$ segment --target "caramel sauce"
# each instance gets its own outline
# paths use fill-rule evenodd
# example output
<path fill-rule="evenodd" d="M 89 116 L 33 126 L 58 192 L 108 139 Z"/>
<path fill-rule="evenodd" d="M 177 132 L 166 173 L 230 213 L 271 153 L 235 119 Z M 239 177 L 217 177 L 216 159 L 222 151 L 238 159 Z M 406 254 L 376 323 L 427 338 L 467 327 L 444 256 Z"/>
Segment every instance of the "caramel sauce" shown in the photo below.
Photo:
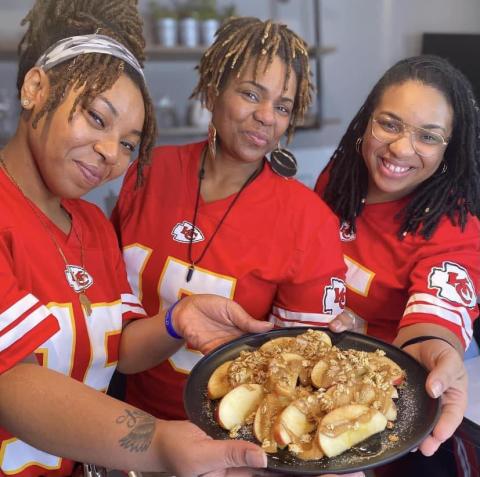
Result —
<path fill-rule="evenodd" d="M 369 409 L 360 415 L 356 418 L 352 420 L 344 420 L 337 423 L 319 426 L 319 432 L 330 437 L 336 437 L 343 433 L 344 433 L 355 428 L 356 424 L 364 424 L 370 421 L 376 411 Z"/>

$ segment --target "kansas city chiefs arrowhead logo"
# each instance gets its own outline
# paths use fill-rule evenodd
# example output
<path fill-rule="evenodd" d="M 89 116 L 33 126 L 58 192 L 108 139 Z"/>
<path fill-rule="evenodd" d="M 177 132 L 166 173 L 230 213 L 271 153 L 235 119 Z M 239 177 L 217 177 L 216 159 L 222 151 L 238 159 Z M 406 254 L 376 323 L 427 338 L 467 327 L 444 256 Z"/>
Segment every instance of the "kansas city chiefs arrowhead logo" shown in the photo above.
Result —
<path fill-rule="evenodd" d="M 428 278 L 428 282 L 429 288 L 436 290 L 436 295 L 451 302 L 471 308 L 475 306 L 477 301 L 473 284 L 466 270 L 458 264 L 450 262 L 443 262 L 442 267 L 432 267 L 431 271 Z"/>
<path fill-rule="evenodd" d="M 336 315 L 342 312 L 345 306 L 346 298 L 346 289 L 344 281 L 335 277 L 331 279 L 331 285 L 326 287 L 325 288 L 323 299 L 323 312 L 326 314 Z"/>
<path fill-rule="evenodd" d="M 65 270 L 65 274 L 68 282 L 71 287 L 76 293 L 80 293 L 90 287 L 93 283 L 93 279 L 89 273 L 82 267 L 75 265 L 67 265 Z"/>
<path fill-rule="evenodd" d="M 193 243 L 199 242 L 204 240 L 204 236 L 198 227 L 193 228 L 193 226 L 189 221 L 184 221 L 175 225 L 171 233 L 175 241 L 183 243 L 189 243 L 190 241 Z"/>
<path fill-rule="evenodd" d="M 341 224 L 340 229 L 340 240 L 344 242 L 352 241 L 356 239 L 356 235 L 352 230 L 350 224 L 350 223 L 345 221 Z"/>

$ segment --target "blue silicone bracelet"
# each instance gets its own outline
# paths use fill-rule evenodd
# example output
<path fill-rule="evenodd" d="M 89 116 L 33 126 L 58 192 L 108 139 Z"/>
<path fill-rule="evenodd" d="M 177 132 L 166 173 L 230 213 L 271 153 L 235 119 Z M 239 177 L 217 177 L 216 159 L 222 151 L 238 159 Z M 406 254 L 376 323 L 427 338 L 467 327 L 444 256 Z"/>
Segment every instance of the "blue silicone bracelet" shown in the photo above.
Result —
<path fill-rule="evenodd" d="M 183 339 L 183 337 L 179 335 L 178 335 L 173 326 L 172 319 L 173 310 L 180 300 L 178 300 L 169 307 L 165 315 L 165 325 L 167 332 L 172 338 L 179 339 Z"/>

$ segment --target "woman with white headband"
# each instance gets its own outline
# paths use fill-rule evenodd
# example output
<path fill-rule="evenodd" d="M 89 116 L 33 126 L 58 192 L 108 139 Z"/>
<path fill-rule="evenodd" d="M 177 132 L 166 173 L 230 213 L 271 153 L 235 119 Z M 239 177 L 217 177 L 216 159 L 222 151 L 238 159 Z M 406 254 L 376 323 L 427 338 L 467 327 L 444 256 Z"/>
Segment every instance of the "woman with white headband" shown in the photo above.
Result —
<path fill-rule="evenodd" d="M 98 208 L 79 199 L 84 193 L 124 172 L 132 154 L 137 150 L 142 164 L 147 160 L 155 135 L 152 105 L 145 86 L 142 69 L 144 39 L 135 0 L 38 0 L 24 21 L 29 26 L 19 48 L 18 88 L 22 109 L 17 129 L 0 153 L 0 476 L 71 476 L 75 460 L 113 468 L 171 472 L 178 476 L 206 474 L 227 475 L 233 467 L 265 467 L 267 458 L 261 449 L 252 443 L 240 441 L 213 441 L 192 423 L 162 421 L 104 394 L 116 366 L 125 373 L 140 371 L 161 361 L 180 345 L 168 334 L 178 332 L 203 352 L 242 333 L 266 331 L 271 325 L 254 321 L 238 305 L 221 297 L 199 296 L 183 299 L 173 314 L 158 315 L 147 320 L 138 300 L 131 292 L 113 229 Z"/>

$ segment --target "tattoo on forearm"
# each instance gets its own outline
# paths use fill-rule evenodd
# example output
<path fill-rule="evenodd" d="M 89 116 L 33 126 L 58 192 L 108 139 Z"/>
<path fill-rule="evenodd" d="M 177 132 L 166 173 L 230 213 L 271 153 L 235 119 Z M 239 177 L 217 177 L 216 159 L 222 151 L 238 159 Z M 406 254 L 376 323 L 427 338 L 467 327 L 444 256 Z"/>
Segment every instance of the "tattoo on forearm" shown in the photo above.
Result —
<path fill-rule="evenodd" d="M 142 411 L 135 409 L 125 409 L 125 413 L 116 419 L 116 424 L 125 424 L 129 430 L 127 435 L 126 435 L 119 440 L 121 446 L 132 452 L 144 452 L 149 448 L 155 431 L 156 421 L 154 417 Z"/>

